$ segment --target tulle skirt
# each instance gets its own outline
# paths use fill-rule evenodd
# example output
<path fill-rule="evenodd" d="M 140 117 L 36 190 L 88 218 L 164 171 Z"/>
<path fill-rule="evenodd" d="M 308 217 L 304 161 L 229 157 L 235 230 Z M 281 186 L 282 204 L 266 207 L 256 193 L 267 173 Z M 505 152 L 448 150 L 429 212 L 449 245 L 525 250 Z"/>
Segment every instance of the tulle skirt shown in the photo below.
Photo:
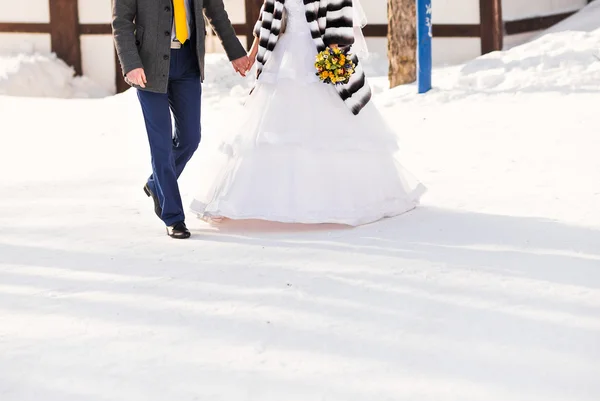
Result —
<path fill-rule="evenodd" d="M 395 135 L 373 104 L 369 104 L 355 117 L 342 101 L 335 89 L 318 81 L 313 66 L 316 51 L 309 36 L 284 34 L 281 38 L 245 107 L 239 126 L 224 136 L 221 145 L 211 156 L 202 158 L 206 166 L 198 184 L 199 188 L 190 208 L 202 218 L 258 219 L 290 223 L 336 223 L 354 226 L 401 214 L 415 208 L 426 189 L 404 169 L 397 159 L 398 143 Z"/>

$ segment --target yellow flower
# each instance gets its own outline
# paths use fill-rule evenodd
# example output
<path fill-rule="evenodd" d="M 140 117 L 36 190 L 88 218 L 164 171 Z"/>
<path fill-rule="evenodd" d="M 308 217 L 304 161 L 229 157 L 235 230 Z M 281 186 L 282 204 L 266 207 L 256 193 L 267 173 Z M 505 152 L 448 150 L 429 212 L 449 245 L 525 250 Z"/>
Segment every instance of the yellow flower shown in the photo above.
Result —
<path fill-rule="evenodd" d="M 325 71 L 320 74 L 320 78 L 324 80 L 325 79 L 328 77 L 328 72 Z"/>
<path fill-rule="evenodd" d="M 326 63 L 326 68 L 329 69 L 331 69 L 331 63 L 329 62 Z"/>

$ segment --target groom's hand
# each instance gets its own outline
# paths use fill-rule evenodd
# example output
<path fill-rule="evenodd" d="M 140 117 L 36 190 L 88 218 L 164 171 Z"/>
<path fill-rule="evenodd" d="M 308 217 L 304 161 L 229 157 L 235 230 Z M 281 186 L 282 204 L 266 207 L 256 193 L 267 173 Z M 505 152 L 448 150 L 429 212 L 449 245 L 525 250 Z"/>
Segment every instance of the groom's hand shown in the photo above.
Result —
<path fill-rule="evenodd" d="M 242 57 L 232 61 L 233 69 L 243 77 L 245 77 L 247 72 L 250 70 L 251 66 L 248 56 L 244 56 Z"/>
<path fill-rule="evenodd" d="M 133 70 L 126 74 L 127 78 L 130 82 L 143 88 L 145 88 L 145 83 L 146 85 L 147 81 L 144 70 L 143 68 L 138 68 Z"/>

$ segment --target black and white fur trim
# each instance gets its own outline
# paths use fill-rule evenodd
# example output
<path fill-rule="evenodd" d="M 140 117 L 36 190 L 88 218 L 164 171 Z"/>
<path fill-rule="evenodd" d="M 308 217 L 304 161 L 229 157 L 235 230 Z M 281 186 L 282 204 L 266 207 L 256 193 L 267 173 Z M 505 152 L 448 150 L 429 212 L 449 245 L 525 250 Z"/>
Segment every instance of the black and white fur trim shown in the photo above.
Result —
<path fill-rule="evenodd" d="M 304 0 L 306 12 L 306 19 L 318 52 L 323 51 L 327 46 L 335 44 L 343 48 L 349 48 L 354 42 L 353 9 L 352 0 Z M 259 40 L 259 48 L 257 58 L 257 77 L 259 77 L 278 41 L 283 25 L 285 0 L 265 0 L 261 10 L 259 18 L 254 29 L 254 34 Z M 356 65 L 355 72 L 347 84 L 334 85 L 342 99 L 355 116 L 368 104 L 372 95 L 371 89 L 367 81 L 359 59 L 353 55 L 353 60 Z"/>

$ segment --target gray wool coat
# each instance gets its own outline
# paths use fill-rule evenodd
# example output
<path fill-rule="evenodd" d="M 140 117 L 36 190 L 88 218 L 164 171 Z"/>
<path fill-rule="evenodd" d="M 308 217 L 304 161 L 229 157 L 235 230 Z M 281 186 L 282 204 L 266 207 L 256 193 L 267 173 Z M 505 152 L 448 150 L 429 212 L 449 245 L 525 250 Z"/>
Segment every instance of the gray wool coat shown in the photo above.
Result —
<path fill-rule="evenodd" d="M 143 68 L 147 79 L 146 90 L 153 92 L 166 93 L 169 75 L 171 34 L 173 13 L 171 0 L 113 0 L 112 30 L 117 53 L 124 75 L 137 68 Z M 246 51 L 239 41 L 230 21 L 222 0 L 192 0 L 193 18 L 195 40 L 202 81 L 204 77 L 204 68 L 206 28 L 203 11 L 220 39 L 229 59 L 233 61 L 246 55 Z"/>

